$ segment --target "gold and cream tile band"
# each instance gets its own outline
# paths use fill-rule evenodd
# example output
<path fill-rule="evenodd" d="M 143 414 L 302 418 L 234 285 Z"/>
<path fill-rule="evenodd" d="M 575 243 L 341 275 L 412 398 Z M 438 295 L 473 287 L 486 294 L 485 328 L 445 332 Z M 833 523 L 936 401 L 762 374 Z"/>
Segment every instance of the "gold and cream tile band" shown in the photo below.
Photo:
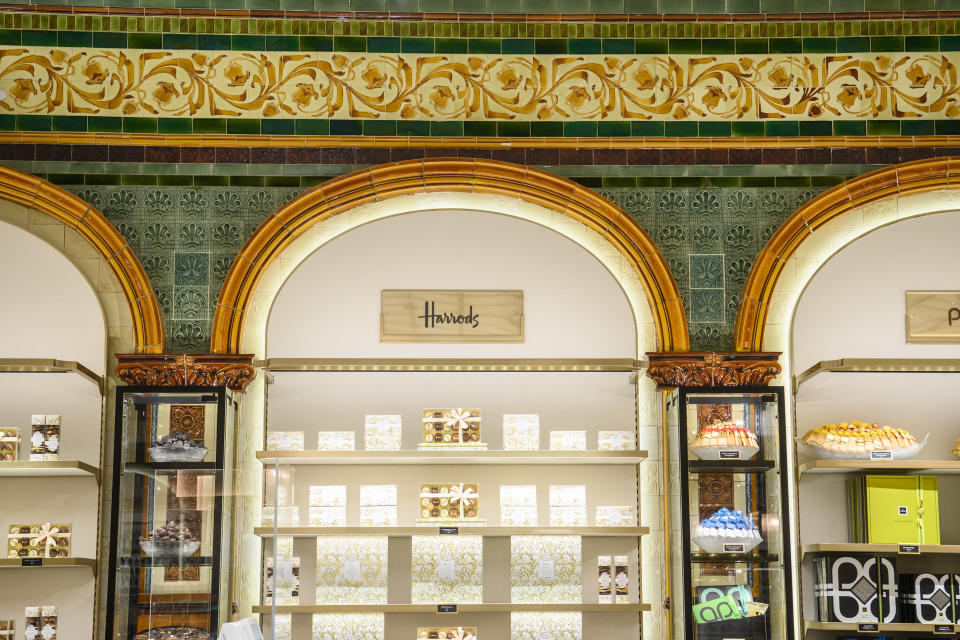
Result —
<path fill-rule="evenodd" d="M 957 76 L 960 53 L 765 54 L 755 55 L 478 55 L 184 51 L 32 47 L 0 48 L 0 113 L 105 116 L 381 119 L 390 120 L 516 120 L 565 121 L 592 120 L 812 120 L 930 118 L 946 119 L 960 116 L 960 89 Z"/>

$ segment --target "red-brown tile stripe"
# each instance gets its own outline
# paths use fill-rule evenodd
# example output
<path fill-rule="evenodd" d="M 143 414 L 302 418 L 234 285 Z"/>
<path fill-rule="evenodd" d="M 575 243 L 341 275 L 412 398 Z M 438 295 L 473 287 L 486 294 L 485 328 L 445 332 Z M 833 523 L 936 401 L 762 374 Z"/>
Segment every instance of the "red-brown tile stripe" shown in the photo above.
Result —
<path fill-rule="evenodd" d="M 838 21 L 867 20 L 871 21 L 921 19 L 932 20 L 960 19 L 960 10 L 809 13 L 755 14 L 594 14 L 448 13 L 370 12 L 336 12 L 269 10 L 185 9 L 121 7 L 82 7 L 10 4 L 0 4 L 0 12 L 39 13 L 59 14 L 176 17 L 268 18 L 339 20 L 368 20 L 479 22 L 595 22 L 599 23 L 610 22 L 757 22 Z"/>

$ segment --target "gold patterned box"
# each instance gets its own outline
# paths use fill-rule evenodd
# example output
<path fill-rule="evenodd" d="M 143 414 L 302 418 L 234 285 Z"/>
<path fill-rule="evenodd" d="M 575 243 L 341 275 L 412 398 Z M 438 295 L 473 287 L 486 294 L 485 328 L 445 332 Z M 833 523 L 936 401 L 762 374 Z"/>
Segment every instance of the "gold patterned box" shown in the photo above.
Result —
<path fill-rule="evenodd" d="M 276 604 L 282 606 L 300 604 L 300 557 L 281 558 L 275 567 L 274 557 L 267 557 L 264 581 L 264 604 L 268 605 L 273 604 L 273 597 L 276 592 Z"/>
<path fill-rule="evenodd" d="M 520 535 L 511 537 L 511 601 L 517 603 L 551 602 L 555 603 L 582 602 L 582 561 L 581 538 L 577 536 L 535 536 Z"/>
<path fill-rule="evenodd" d="M 398 513 L 396 505 L 361 505 L 360 510 L 360 524 L 364 527 L 394 527 L 398 526 Z"/>
<path fill-rule="evenodd" d="M 304 431 L 295 432 L 267 431 L 267 451 L 304 451 Z"/>
<path fill-rule="evenodd" d="M 624 604 L 629 603 L 629 579 L 628 556 L 624 555 L 614 556 L 614 568 L 615 604 Z"/>
<path fill-rule="evenodd" d="M 20 430 L 17 428 L 0 428 L 0 462 L 6 462 L 17 461 L 19 457 Z"/>
<path fill-rule="evenodd" d="M 40 607 L 25 607 L 25 628 L 24 633 L 26 640 L 56 640 L 57 634 L 57 606 L 44 606 Z"/>
<path fill-rule="evenodd" d="M 477 627 L 417 627 L 417 640 L 477 640 Z"/>
<path fill-rule="evenodd" d="M 468 522 L 480 524 L 484 522 L 479 516 L 479 485 L 475 483 L 441 483 L 437 484 L 422 484 L 420 491 L 420 516 L 417 524 L 442 524 L 446 522 Z"/>
<path fill-rule="evenodd" d="M 387 604 L 388 566 L 387 550 L 388 540 L 387 536 L 327 536 L 318 547 L 316 571 L 316 604 Z"/>
<path fill-rule="evenodd" d="M 31 444 L 30 461 L 50 461 L 59 459 L 61 415 L 48 414 L 32 415 L 31 424 Z"/>
<path fill-rule="evenodd" d="M 596 508 L 595 526 L 631 527 L 635 526 L 637 518 L 636 507 L 628 505 L 616 506 L 598 506 Z"/>
<path fill-rule="evenodd" d="M 368 614 L 313 614 L 312 621 L 312 640 L 343 640 L 351 638 L 355 640 L 384 640 L 384 614 L 380 613 Z"/>
<path fill-rule="evenodd" d="M 550 526 L 564 527 L 587 526 L 585 485 L 550 485 Z"/>
<path fill-rule="evenodd" d="M 15 620 L 0 620 L 0 640 L 13 640 L 15 635 Z"/>
<path fill-rule="evenodd" d="M 317 451 L 354 451 L 356 448 L 356 437 L 354 431 L 319 431 Z"/>
<path fill-rule="evenodd" d="M 483 537 L 474 535 L 412 536 L 412 603 L 482 603 L 482 571 Z"/>
<path fill-rule="evenodd" d="M 578 612 L 513 612 L 511 616 L 511 640 L 583 640 L 582 623 L 582 614 Z"/>
<path fill-rule="evenodd" d="M 536 485 L 501 485 L 500 490 L 500 504 L 501 513 L 500 522 L 501 526 L 537 526 L 538 520 L 536 493 Z"/>
<path fill-rule="evenodd" d="M 27 557 L 63 558 L 70 556 L 71 524 L 11 524 L 8 528 L 8 558 Z"/>
<path fill-rule="evenodd" d="M 264 504 L 273 506 L 274 504 L 278 504 L 282 506 L 291 506 L 294 502 L 295 486 L 293 480 L 293 474 L 290 467 L 272 468 L 263 468 L 264 491 L 263 492 Z"/>
<path fill-rule="evenodd" d="M 397 451 L 402 449 L 402 417 L 398 415 L 366 415 L 365 420 L 365 427 L 364 436 L 366 449 L 374 451 Z"/>
<path fill-rule="evenodd" d="M 619 451 L 628 450 L 632 451 L 637 449 L 636 434 L 634 431 L 598 431 L 598 450 L 603 451 Z"/>
<path fill-rule="evenodd" d="M 397 503 L 397 485 L 362 485 L 360 488 L 360 502 L 361 506 L 395 506 Z"/>
<path fill-rule="evenodd" d="M 551 451 L 581 451 L 586 450 L 586 431 L 580 430 L 561 430 L 557 431 L 551 431 L 549 441 Z"/>
<path fill-rule="evenodd" d="M 273 618 L 273 640 L 292 640 L 292 614 L 276 614 Z"/>
<path fill-rule="evenodd" d="M 503 450 L 539 450 L 540 444 L 539 414 L 504 414 L 503 419 Z"/>
<path fill-rule="evenodd" d="M 313 527 L 346 527 L 346 506 L 308 506 L 308 526 Z"/>
<path fill-rule="evenodd" d="M 279 513 L 276 524 L 279 527 L 293 527 L 300 526 L 299 507 L 293 506 L 280 506 L 279 508 L 271 506 L 264 506 L 262 509 L 262 526 L 266 527 L 275 526 L 275 515 Z"/>
<path fill-rule="evenodd" d="M 613 588 L 612 559 L 610 555 L 598 556 L 598 604 L 613 604 Z"/>
<path fill-rule="evenodd" d="M 486 450 L 486 444 L 481 442 L 481 414 L 479 409 L 423 409 L 423 441 L 417 448 L 424 449 L 432 449 L 452 447 L 462 447 L 480 450 Z"/>
<path fill-rule="evenodd" d="M 309 487 L 309 506 L 326 507 L 346 507 L 347 501 L 347 494 L 346 485 L 313 485 Z"/>

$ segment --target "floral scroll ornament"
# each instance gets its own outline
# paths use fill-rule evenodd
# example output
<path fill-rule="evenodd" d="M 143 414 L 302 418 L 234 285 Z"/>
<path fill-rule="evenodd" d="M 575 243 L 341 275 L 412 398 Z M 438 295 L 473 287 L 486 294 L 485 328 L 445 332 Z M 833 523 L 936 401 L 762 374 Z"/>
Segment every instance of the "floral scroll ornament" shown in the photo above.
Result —
<path fill-rule="evenodd" d="M 7 94 L 0 102 L 0 111 L 21 114 L 31 113 L 120 116 L 405 119 L 464 120 L 473 118 L 491 120 L 685 120 L 763 120 L 773 118 L 903 118 L 960 116 L 960 88 L 957 76 L 959 53 L 764 54 L 755 56 L 661 55 L 588 56 L 391 54 L 304 52 L 253 52 L 110 50 L 81 48 L 13 47 L 0 50 L 0 86 Z"/>

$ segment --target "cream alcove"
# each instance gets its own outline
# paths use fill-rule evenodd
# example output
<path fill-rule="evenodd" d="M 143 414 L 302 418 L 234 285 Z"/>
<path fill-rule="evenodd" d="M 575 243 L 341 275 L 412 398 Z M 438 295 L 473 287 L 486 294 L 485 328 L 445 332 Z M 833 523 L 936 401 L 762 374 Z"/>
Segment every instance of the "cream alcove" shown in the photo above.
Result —
<path fill-rule="evenodd" d="M 421 193 L 368 203 L 315 225 L 280 253 L 259 282 L 247 310 L 240 350 L 260 358 L 298 357 L 545 358 L 637 358 L 657 345 L 652 316 L 642 284 L 617 249 L 596 232 L 558 212 L 508 196 L 463 193 Z M 379 290 L 386 288 L 524 288 L 527 341 L 519 345 L 438 345 L 380 344 L 378 340 Z M 611 420 L 628 418 L 638 425 L 638 447 L 650 453 L 640 467 L 640 524 L 652 529 L 641 540 L 640 592 L 634 597 L 652 605 L 652 612 L 643 614 L 644 638 L 662 638 L 663 525 L 659 444 L 659 400 L 652 381 L 641 375 L 626 397 L 626 374 L 601 374 L 598 382 L 582 392 L 594 398 L 609 398 Z M 260 372 L 247 389 L 242 412 L 239 451 L 242 496 L 238 504 L 239 556 L 237 566 L 239 614 L 246 615 L 259 598 L 261 540 L 251 533 L 260 520 L 261 472 L 254 453 L 264 445 L 266 376 Z M 307 449 L 314 447 L 316 423 L 329 430 L 348 418 L 348 412 L 298 423 L 298 415 L 283 402 L 311 394 L 310 383 L 291 383 L 287 397 L 271 386 L 269 404 L 271 428 L 307 430 Z M 475 397 L 491 408 L 522 412 L 515 404 L 523 399 L 510 377 L 528 374 L 496 374 L 497 382 L 485 382 Z M 362 413 L 364 401 L 344 396 L 349 385 L 327 376 L 315 392 L 333 406 L 337 402 Z M 573 412 L 577 388 L 573 375 L 556 373 L 552 379 L 559 402 Z M 374 374 L 397 385 L 393 401 L 413 393 L 407 404 L 417 410 L 429 399 L 416 392 L 425 385 L 399 383 L 396 374 Z M 415 374 L 429 377 L 442 390 L 441 374 Z M 560 429 L 579 426 L 574 422 L 556 424 Z M 273 386 L 286 374 L 272 373 Z M 550 426 L 541 426 L 542 439 Z"/>

